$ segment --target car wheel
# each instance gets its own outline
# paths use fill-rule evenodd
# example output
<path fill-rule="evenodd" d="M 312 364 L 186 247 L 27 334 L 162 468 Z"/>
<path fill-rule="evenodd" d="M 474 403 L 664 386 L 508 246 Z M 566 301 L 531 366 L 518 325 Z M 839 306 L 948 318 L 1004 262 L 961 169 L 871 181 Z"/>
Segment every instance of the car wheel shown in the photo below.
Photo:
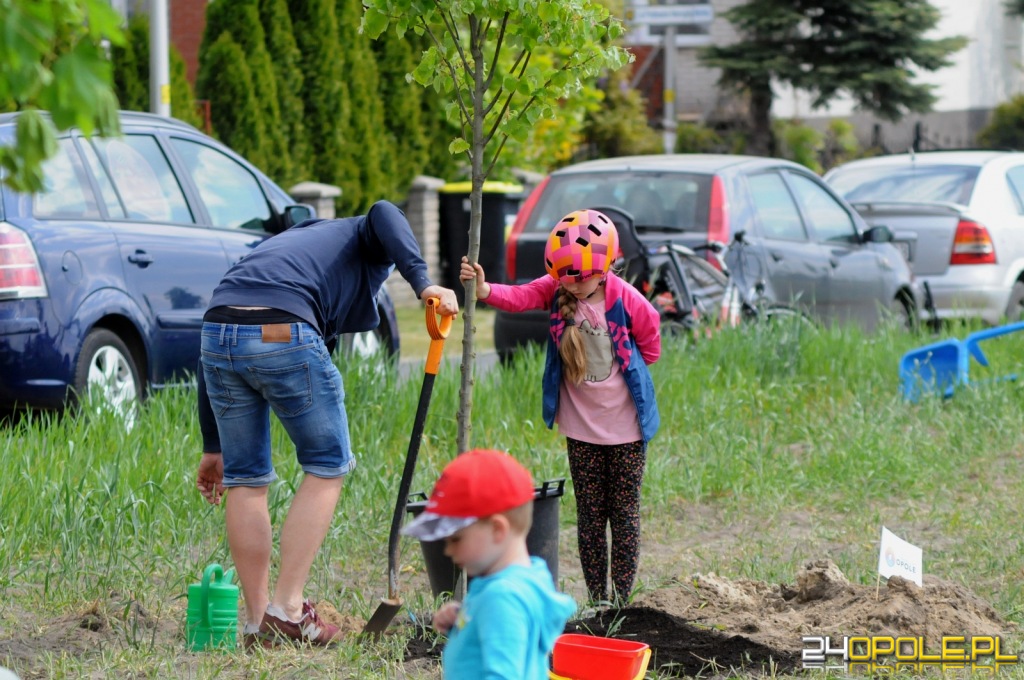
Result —
<path fill-rule="evenodd" d="M 1020 281 L 1016 281 L 1012 288 L 1006 310 L 1007 321 L 1012 323 L 1024 320 L 1024 282 Z"/>
<path fill-rule="evenodd" d="M 903 297 L 898 297 L 891 301 L 888 308 L 885 312 L 883 321 L 894 329 L 910 331 L 915 329 L 915 318 L 910 305 Z"/>
<path fill-rule="evenodd" d="M 98 329 L 89 333 L 83 343 L 75 373 L 75 400 L 79 403 L 95 400 L 99 407 L 106 407 L 133 421 L 137 402 L 144 397 L 144 387 L 132 353 L 120 337 L 107 329 Z"/>

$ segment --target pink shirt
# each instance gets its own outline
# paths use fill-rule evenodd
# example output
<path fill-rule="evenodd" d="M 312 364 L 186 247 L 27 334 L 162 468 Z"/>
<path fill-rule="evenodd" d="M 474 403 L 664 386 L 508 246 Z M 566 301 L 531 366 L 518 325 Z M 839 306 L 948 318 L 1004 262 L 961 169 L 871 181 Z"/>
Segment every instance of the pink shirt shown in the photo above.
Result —
<path fill-rule="evenodd" d="M 582 338 L 586 354 L 587 373 L 580 384 L 573 384 L 563 376 L 560 388 L 559 405 L 555 420 L 562 435 L 576 440 L 599 445 L 617 445 L 643 440 L 637 416 L 637 411 L 618 363 L 613 354 L 613 343 L 608 332 L 603 301 L 596 301 L 596 307 L 585 300 L 578 300 L 575 321 Z"/>

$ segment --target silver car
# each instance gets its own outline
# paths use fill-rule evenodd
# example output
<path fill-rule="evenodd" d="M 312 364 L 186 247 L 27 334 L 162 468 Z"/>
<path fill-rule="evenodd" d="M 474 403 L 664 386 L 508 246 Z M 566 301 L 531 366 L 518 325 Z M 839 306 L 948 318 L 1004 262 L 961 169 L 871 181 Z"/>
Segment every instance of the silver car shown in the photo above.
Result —
<path fill-rule="evenodd" d="M 868 224 L 888 226 L 917 278 L 939 319 L 976 317 L 995 325 L 1005 317 L 1018 321 L 1024 314 L 1024 153 L 991 151 L 939 151 L 886 156 L 852 161 L 828 172 L 824 179 L 858 210 Z"/>
<path fill-rule="evenodd" d="M 786 160 L 732 155 L 673 154 L 613 158 L 570 165 L 549 175 L 522 205 L 506 246 L 506 281 L 520 284 L 544 275 L 543 252 L 551 228 L 568 212 L 585 207 L 616 207 L 632 214 L 641 240 L 652 243 L 671 242 L 691 247 L 714 241 L 728 243 L 741 231 L 749 245 L 743 263 L 746 278 L 764 283 L 766 301 L 794 306 L 826 324 L 855 322 L 870 330 L 890 314 L 909 322 L 919 299 L 909 267 L 891 242 L 889 230 L 869 228 L 855 210 L 807 168 Z M 495 345 L 502 358 L 510 355 L 521 344 L 546 339 L 549 321 L 547 311 L 514 314 L 498 311 L 495 318 Z"/>

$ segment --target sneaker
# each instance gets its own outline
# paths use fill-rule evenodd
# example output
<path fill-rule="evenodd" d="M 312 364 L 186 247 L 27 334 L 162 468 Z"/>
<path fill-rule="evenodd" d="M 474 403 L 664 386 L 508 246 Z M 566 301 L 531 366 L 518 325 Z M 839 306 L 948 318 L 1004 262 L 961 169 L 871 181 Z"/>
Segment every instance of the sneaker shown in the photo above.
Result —
<path fill-rule="evenodd" d="M 264 638 L 260 632 L 254 633 L 244 633 L 242 639 L 243 647 L 245 651 L 252 651 L 258 648 L 269 649 L 275 647 L 275 640 L 272 638 Z"/>
<path fill-rule="evenodd" d="M 326 646 L 334 644 L 341 640 L 342 634 L 339 627 L 325 622 L 321 619 L 310 602 L 306 599 L 302 606 L 302 616 L 297 623 L 266 612 L 260 625 L 258 635 L 266 647 L 268 642 L 272 645 L 278 642 L 285 641 L 298 644 L 309 644 L 315 646 Z"/>

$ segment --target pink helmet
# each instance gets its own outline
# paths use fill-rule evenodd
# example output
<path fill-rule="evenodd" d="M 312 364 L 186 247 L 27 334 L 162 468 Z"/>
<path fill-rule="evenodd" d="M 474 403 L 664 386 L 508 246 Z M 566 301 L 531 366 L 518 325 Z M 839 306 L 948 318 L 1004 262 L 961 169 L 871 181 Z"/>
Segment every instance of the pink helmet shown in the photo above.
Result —
<path fill-rule="evenodd" d="M 546 244 L 544 256 L 547 273 L 564 284 L 583 280 L 593 275 L 606 273 L 618 254 L 618 240 L 616 228 L 610 219 L 601 212 L 587 209 L 575 211 L 563 217 L 553 229 Z"/>

